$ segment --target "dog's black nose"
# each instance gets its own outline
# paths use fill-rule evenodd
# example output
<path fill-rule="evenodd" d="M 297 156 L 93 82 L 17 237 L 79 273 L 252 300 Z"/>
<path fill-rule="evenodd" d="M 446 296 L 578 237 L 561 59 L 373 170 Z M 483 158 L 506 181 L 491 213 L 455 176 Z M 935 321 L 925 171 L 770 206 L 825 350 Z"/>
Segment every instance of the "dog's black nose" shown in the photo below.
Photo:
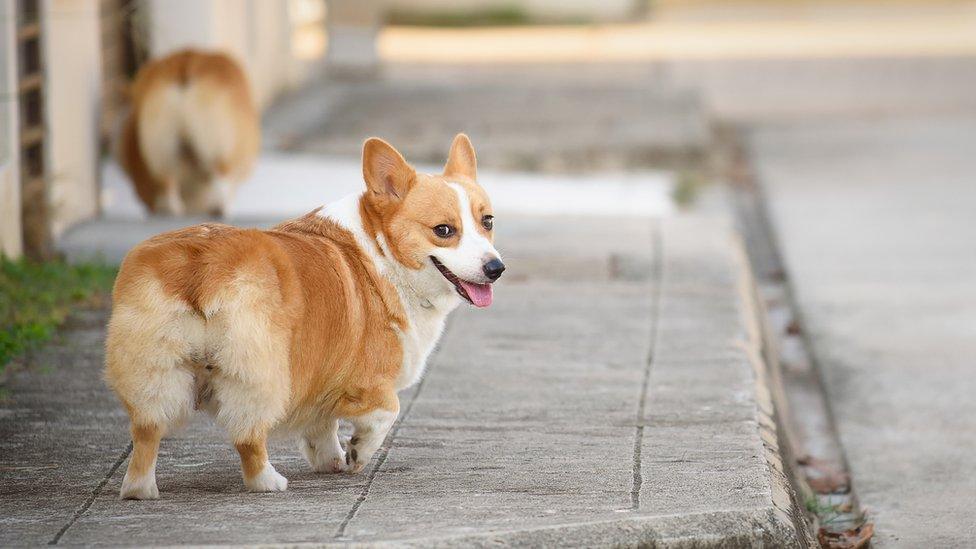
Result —
<path fill-rule="evenodd" d="M 506 267 L 502 261 L 498 258 L 494 258 L 483 265 L 483 273 L 492 281 L 497 280 L 502 274 Z"/>

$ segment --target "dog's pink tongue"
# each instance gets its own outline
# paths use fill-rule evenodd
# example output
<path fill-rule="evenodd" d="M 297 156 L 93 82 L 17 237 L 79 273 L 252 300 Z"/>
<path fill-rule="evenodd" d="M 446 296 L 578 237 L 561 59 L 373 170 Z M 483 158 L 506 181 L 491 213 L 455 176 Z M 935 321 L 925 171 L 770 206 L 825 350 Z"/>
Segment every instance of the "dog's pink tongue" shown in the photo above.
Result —
<path fill-rule="evenodd" d="M 461 280 L 460 283 L 467 293 L 474 305 L 478 307 L 486 307 L 492 304 L 493 292 L 491 284 L 479 284 Z"/>

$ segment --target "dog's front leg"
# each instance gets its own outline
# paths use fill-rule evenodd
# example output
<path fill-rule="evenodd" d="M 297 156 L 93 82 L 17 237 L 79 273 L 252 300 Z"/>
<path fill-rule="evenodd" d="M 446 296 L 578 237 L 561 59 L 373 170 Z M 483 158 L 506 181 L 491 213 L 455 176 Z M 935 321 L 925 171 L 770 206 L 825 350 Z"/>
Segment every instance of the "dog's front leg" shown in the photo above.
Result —
<path fill-rule="evenodd" d="M 301 438 L 299 442 L 299 447 L 314 471 L 324 473 L 335 473 L 342 472 L 345 467 L 345 454 L 339 441 L 338 434 L 338 420 L 333 418 L 327 420 L 318 428 L 307 431 Z"/>
<path fill-rule="evenodd" d="M 362 471 L 382 444 L 386 436 L 396 419 L 399 408 L 398 400 L 394 397 L 395 409 L 377 408 L 363 415 L 348 418 L 355 428 L 354 433 L 347 446 L 346 456 L 347 472 L 356 473 Z"/>

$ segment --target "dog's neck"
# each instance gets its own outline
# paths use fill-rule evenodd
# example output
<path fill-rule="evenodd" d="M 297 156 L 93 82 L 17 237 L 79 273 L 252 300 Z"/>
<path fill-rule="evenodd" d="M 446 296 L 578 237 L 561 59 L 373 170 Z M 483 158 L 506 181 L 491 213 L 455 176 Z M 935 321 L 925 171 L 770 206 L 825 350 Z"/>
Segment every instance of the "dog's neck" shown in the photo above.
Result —
<path fill-rule="evenodd" d="M 365 229 L 360 208 L 363 194 L 357 193 L 345 197 L 328 205 L 317 212 L 316 216 L 332 221 L 352 234 L 359 245 L 372 261 L 379 274 L 388 280 L 397 290 L 408 314 L 412 317 L 417 315 L 432 316 L 445 316 L 452 311 L 460 304 L 460 300 L 453 291 L 443 291 L 443 284 L 431 284 L 423 269 L 411 269 L 398 262 L 389 248 L 385 237 L 382 232 L 378 232 L 373 236 Z"/>

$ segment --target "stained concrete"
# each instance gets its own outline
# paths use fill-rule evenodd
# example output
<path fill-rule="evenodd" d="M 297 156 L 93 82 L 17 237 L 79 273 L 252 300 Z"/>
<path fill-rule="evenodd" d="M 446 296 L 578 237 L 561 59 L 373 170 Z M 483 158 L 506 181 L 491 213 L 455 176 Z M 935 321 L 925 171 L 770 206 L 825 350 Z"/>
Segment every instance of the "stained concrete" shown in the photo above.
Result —
<path fill-rule="evenodd" d="M 497 222 L 498 240 L 510 267 L 497 287 L 496 302 L 488 311 L 465 307 L 456 312 L 421 384 L 402 394 L 402 418 L 363 476 L 311 474 L 290 440 L 275 441 L 270 456 L 290 482 L 286 493 L 252 494 L 244 492 L 234 450 L 204 416 L 164 442 L 159 464 L 160 501 L 118 501 L 117 494 L 125 466 L 116 467 L 128 446 L 124 414 L 100 380 L 103 311 L 89 314 L 87 324 L 67 330 L 65 338 L 34 357 L 29 368 L 16 374 L 3 409 L 1 546 L 58 543 L 66 545 L 384 543 L 424 546 L 546 545 L 550 544 L 704 546 L 799 545 L 803 540 L 776 452 L 775 426 L 757 375 L 748 272 L 729 223 L 722 218 L 682 216 L 671 218 L 509 218 Z"/>

